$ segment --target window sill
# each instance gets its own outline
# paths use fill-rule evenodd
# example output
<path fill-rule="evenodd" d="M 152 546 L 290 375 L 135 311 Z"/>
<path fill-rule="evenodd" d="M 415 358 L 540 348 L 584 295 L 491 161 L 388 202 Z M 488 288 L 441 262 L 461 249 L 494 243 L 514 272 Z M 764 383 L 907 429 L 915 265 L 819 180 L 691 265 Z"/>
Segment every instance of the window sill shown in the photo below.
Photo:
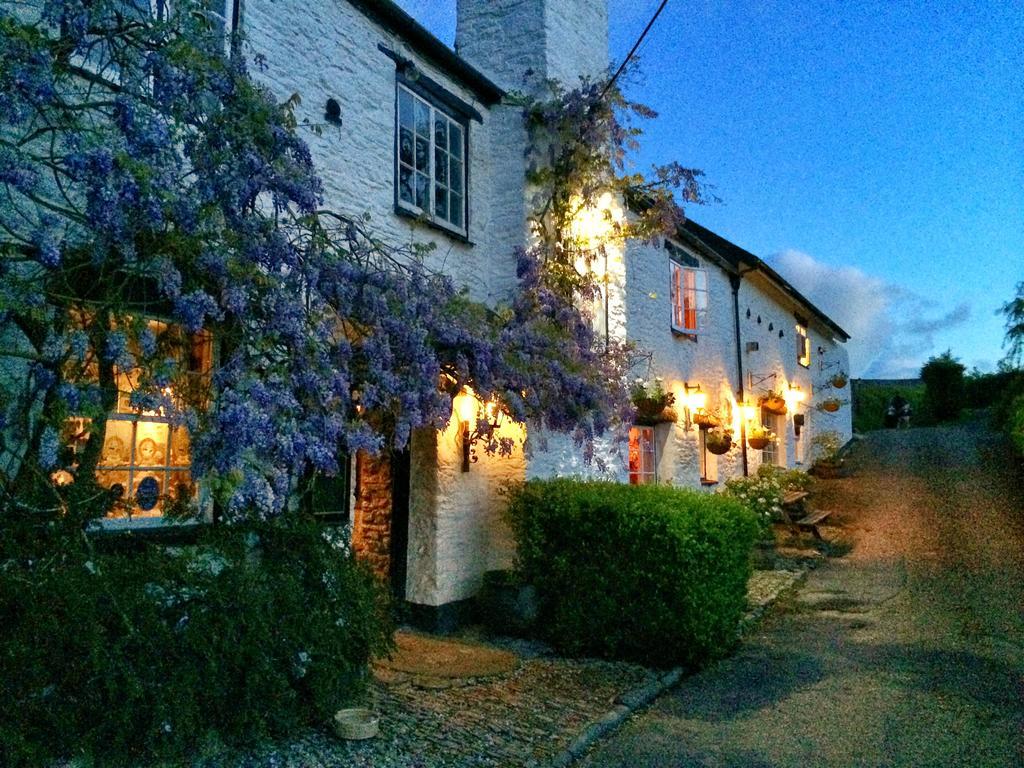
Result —
<path fill-rule="evenodd" d="M 701 478 L 700 483 L 702 487 L 706 487 L 715 486 L 719 484 L 719 480 L 712 480 Z"/>
<path fill-rule="evenodd" d="M 422 224 L 429 228 L 443 233 L 452 239 L 470 246 L 475 245 L 467 235 L 424 215 L 408 209 L 396 203 L 394 207 L 395 213 L 400 216 Z"/>
<path fill-rule="evenodd" d="M 194 540 L 200 527 L 209 523 L 205 520 L 194 520 L 173 521 L 163 517 L 133 518 L 107 518 L 90 521 L 86 528 L 86 533 L 92 537 L 103 538 L 130 538 L 172 540 Z"/>
<path fill-rule="evenodd" d="M 674 327 L 670 327 L 671 332 L 674 337 L 691 341 L 694 343 L 698 343 L 698 334 L 681 330 Z"/>

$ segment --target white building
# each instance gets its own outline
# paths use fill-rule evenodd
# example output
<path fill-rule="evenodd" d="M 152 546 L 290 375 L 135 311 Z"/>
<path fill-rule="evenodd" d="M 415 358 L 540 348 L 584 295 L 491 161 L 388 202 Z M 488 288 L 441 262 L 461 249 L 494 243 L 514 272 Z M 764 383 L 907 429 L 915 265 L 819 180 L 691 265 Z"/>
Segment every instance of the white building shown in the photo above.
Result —
<path fill-rule="evenodd" d="M 299 93 L 298 120 L 325 125 L 320 134 L 306 136 L 323 182 L 327 207 L 352 217 L 368 214 L 373 235 L 394 245 L 434 243 L 427 264 L 450 275 L 477 300 L 495 304 L 516 289 L 514 251 L 529 241 L 522 110 L 505 99 L 509 91 L 534 92 L 549 78 L 573 86 L 581 75 L 599 77 L 609 68 L 607 0 L 458 0 L 456 51 L 452 51 L 389 0 L 334 0 L 330 2 L 226 0 L 224 14 L 228 27 L 241 27 L 253 52 L 265 57 L 266 67 L 254 73 L 282 100 Z M 662 377 L 680 402 L 699 385 L 708 405 L 742 427 L 743 404 L 756 404 L 760 390 L 797 388 L 808 396 L 797 410 L 803 418 L 765 416 L 780 439 L 769 453 L 738 446 L 719 458 L 704 452 L 704 432 L 688 424 L 690 413 L 678 408 L 678 421 L 631 431 L 633 453 L 650 458 L 630 468 L 625 451 L 608 472 L 622 481 L 651 481 L 701 488 L 754 469 L 763 460 L 790 467 L 808 462 L 808 435 L 831 428 L 850 436 L 850 408 L 829 416 L 808 407 L 821 397 L 831 375 L 848 369 L 842 343 L 848 336 L 757 257 L 691 222 L 657 245 L 630 243 L 610 255 L 611 286 L 606 307 L 609 332 L 634 341 L 651 353 L 651 366 L 637 375 Z M 414 620 L 441 630 L 458 621 L 471 604 L 486 571 L 510 566 L 514 548 L 501 516 L 500 486 L 504 481 L 588 471 L 569 443 L 553 439 L 547 450 L 503 458 L 483 455 L 467 466 L 458 413 L 444 431 L 418 430 L 404 455 L 355 457 L 351 493 L 341 491 L 334 507 L 350 510 L 354 545 L 410 604 Z M 521 439 L 527 427 L 510 423 L 501 429 Z"/>

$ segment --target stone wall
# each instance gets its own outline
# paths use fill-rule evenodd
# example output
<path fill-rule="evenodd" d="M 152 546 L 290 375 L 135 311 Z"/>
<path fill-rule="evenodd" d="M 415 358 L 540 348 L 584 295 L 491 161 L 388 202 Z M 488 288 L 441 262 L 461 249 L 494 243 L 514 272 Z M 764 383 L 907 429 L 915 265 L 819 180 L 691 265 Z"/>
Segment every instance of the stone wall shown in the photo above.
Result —
<path fill-rule="evenodd" d="M 310 130 L 303 133 L 324 184 L 326 206 L 349 217 L 369 216 L 367 226 L 375 237 L 393 246 L 433 245 L 427 264 L 450 275 L 477 300 L 490 301 L 509 292 L 514 278 L 514 248 L 521 240 L 500 239 L 491 226 L 496 179 L 503 188 L 522 176 L 493 175 L 491 131 L 492 116 L 487 106 L 469 89 L 421 56 L 399 36 L 381 27 L 346 1 L 312 3 L 299 0 L 279 0 L 273 3 L 246 3 L 242 24 L 252 49 L 266 57 L 267 67 L 253 72 L 282 101 L 297 92 L 303 100 L 296 110 L 298 120 L 322 125 L 321 136 Z M 379 44 L 413 61 L 420 72 L 481 113 L 484 121 L 468 120 L 467 152 L 468 241 L 395 212 L 396 100 L 396 64 L 378 48 Z M 323 124 L 326 99 L 335 98 L 341 106 L 342 127 Z"/>
<path fill-rule="evenodd" d="M 392 476 L 390 462 L 386 456 L 376 456 L 362 453 L 358 457 L 356 471 L 356 493 L 351 542 L 353 549 L 361 559 L 369 565 L 382 581 L 388 584 L 390 576 L 391 523 L 392 519 Z"/>

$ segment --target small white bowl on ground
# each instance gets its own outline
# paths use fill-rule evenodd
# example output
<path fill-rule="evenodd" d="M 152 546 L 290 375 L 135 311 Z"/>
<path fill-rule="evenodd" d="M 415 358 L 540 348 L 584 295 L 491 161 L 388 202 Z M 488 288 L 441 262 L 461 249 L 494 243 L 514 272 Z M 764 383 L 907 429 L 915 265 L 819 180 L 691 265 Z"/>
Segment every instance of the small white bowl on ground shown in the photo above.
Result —
<path fill-rule="evenodd" d="M 370 710 L 365 708 L 350 708 L 339 710 L 334 716 L 334 730 L 340 738 L 350 740 L 368 739 L 377 736 L 379 732 L 379 717 Z"/>

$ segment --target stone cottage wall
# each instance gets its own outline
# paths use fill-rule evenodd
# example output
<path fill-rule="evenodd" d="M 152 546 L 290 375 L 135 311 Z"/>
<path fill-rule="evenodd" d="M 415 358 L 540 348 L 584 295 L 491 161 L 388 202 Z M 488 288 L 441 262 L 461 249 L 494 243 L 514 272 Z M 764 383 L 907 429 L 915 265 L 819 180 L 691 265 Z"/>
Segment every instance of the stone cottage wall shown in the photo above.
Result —
<path fill-rule="evenodd" d="M 357 461 L 356 474 L 356 493 L 351 542 L 353 549 L 362 560 L 367 563 L 381 580 L 386 583 L 390 576 L 390 561 L 392 506 L 392 476 L 390 462 L 386 456 L 377 456 L 361 453 Z"/>
<path fill-rule="evenodd" d="M 727 272 L 715 263 L 691 249 L 675 243 L 677 247 L 698 260 L 708 276 L 709 305 L 706 330 L 694 337 L 674 333 L 671 328 L 670 258 L 663 241 L 653 244 L 637 242 L 630 243 L 626 261 L 628 336 L 644 351 L 652 354 L 650 370 L 637 369 L 634 374 L 648 380 L 656 376 L 664 378 L 664 386 L 675 394 L 677 403 L 682 403 L 684 384 L 699 385 L 707 396 L 708 408 L 727 413 L 731 411 L 739 393 L 732 291 Z M 680 406 L 678 424 L 662 426 L 658 473 L 659 481 L 685 487 L 701 488 L 699 433 L 697 428 L 685 429 Z M 719 477 L 723 478 L 742 473 L 740 451 L 735 449 L 716 459 Z"/>
<path fill-rule="evenodd" d="M 322 125 L 322 136 L 309 131 L 304 135 L 324 183 L 326 205 L 347 216 L 370 215 L 366 226 L 378 239 L 397 247 L 414 243 L 435 246 L 426 261 L 468 287 L 473 298 L 487 302 L 508 294 L 514 273 L 513 250 L 518 241 L 498 238 L 492 226 L 495 181 L 491 172 L 491 113 L 475 94 L 408 46 L 401 37 L 383 28 L 344 0 L 312 4 L 299 0 L 282 0 L 272 3 L 248 3 L 242 20 L 251 48 L 266 57 L 266 70 L 254 72 L 282 100 L 297 92 L 303 100 L 296 110 L 298 120 Z M 480 112 L 484 122 L 468 121 L 468 242 L 395 212 L 395 154 L 396 65 L 377 47 L 381 45 L 413 61 L 422 73 Z M 341 104 L 342 127 L 323 123 L 326 99 L 334 98 Z M 507 176 L 498 181 L 506 186 L 511 182 Z"/>
<path fill-rule="evenodd" d="M 846 350 L 818 320 L 758 272 L 745 275 L 740 288 L 740 324 L 748 400 L 756 402 L 757 396 L 768 388 L 784 389 L 789 384 L 800 387 L 807 396 L 796 411 L 805 415 L 805 425 L 797 439 L 791 412 L 780 419 L 778 451 L 785 466 L 795 467 L 801 457 L 803 467 L 810 464 L 810 441 L 816 433 L 826 429 L 836 429 L 845 443 L 852 433 L 850 404 L 845 404 L 838 414 L 827 414 L 813 407 L 826 396 L 836 394 L 833 390 L 826 394 L 826 381 L 836 369 L 822 372 L 820 364 L 823 358 L 829 362 L 838 361 L 844 371 L 849 372 Z M 795 325 L 797 314 L 807 317 L 811 351 L 810 367 L 805 368 L 797 362 Z M 761 463 L 761 451 L 747 450 L 751 472 Z M 775 373 L 775 378 L 750 388 L 751 376 L 755 377 Z M 757 351 L 747 351 L 747 342 L 757 342 Z M 837 395 L 848 401 L 849 384 L 845 390 Z M 819 346 L 825 349 L 824 356 L 818 353 Z"/>

